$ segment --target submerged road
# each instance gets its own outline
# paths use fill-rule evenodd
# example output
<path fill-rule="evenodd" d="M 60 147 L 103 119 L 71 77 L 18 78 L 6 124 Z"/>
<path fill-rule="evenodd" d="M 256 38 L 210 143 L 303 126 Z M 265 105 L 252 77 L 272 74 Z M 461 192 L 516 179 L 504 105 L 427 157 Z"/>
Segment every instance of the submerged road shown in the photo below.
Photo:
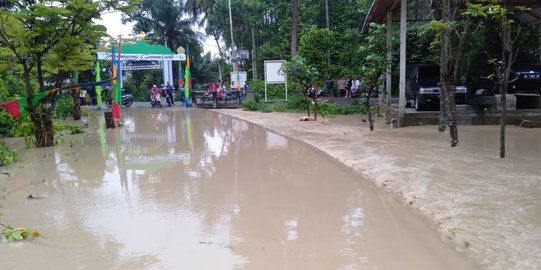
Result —
<path fill-rule="evenodd" d="M 36 240 L 0 245 L 0 269 L 416 269 L 479 269 L 449 245 L 442 243 L 437 232 L 417 216 L 363 178 L 316 149 L 244 121 L 210 111 L 194 109 L 187 110 L 176 107 L 157 109 L 130 108 L 122 110 L 125 127 L 114 130 L 104 130 L 102 121 L 90 117 L 88 132 L 82 135 L 64 136 L 62 143 L 53 148 L 27 150 L 22 154 L 23 161 L 9 170 L 13 177 L 0 179 L 10 191 L 30 184 L 2 201 L 3 222 L 31 228 L 40 232 L 42 236 Z M 28 193 L 39 199 L 27 200 Z"/>

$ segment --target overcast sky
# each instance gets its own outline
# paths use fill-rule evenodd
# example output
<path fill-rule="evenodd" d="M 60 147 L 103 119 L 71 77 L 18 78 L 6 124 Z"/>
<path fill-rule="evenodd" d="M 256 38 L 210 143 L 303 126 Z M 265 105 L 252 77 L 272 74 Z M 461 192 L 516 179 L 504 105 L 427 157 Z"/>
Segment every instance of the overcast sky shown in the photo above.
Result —
<path fill-rule="evenodd" d="M 111 36 L 115 37 L 119 35 L 126 36 L 132 35 L 132 31 L 134 23 L 128 23 L 123 25 L 121 21 L 121 12 L 111 12 L 113 13 L 108 13 L 101 15 L 102 19 L 95 22 L 102 25 L 104 25 L 107 29 L 107 33 Z M 213 39 L 209 38 L 204 43 L 204 52 L 211 52 L 213 57 L 219 53 L 217 48 L 216 43 Z"/>

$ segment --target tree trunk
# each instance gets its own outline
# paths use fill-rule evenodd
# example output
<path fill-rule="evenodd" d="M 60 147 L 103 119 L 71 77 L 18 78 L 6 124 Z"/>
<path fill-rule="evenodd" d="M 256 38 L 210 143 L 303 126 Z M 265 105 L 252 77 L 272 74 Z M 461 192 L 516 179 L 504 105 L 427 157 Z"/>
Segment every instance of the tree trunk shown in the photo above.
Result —
<path fill-rule="evenodd" d="M 74 103 L 74 107 L 73 120 L 80 120 L 81 118 L 81 110 L 79 94 L 80 89 L 78 89 L 70 91 L 73 98 Z"/>
<path fill-rule="evenodd" d="M 367 95 L 365 99 L 365 105 L 367 109 L 367 113 L 368 117 L 370 131 L 372 132 L 374 129 L 374 120 L 372 114 L 370 103 L 370 101 L 373 89 L 371 88 L 369 88 L 366 94 Z"/>
<path fill-rule="evenodd" d="M 446 123 L 449 128 L 451 140 L 451 147 L 454 147 L 458 145 L 458 133 L 456 121 L 456 111 L 455 96 L 454 98 L 455 92 L 455 87 L 454 83 L 448 80 L 446 80 L 441 84 L 442 86 L 440 90 L 443 94 L 442 96 L 445 96 L 446 102 L 444 102 L 444 108 L 439 108 L 443 111 L 445 111 L 445 117 Z"/>
<path fill-rule="evenodd" d="M 313 97 L 314 109 L 314 121 L 317 121 L 318 108 L 317 99 L 317 91 L 316 89 Z"/>
<path fill-rule="evenodd" d="M 439 128 L 439 132 L 445 132 L 447 124 L 448 106 L 447 96 L 447 92 L 444 87 L 442 83 L 439 84 L 440 92 L 440 111 Z"/>
<path fill-rule="evenodd" d="M 310 102 L 306 93 L 303 93 L 306 105 L 307 105 L 307 115 L 309 118 L 310 114 Z"/>
<path fill-rule="evenodd" d="M 451 141 L 451 147 L 454 147 L 458 145 L 458 131 L 456 117 L 456 111 L 455 90 L 456 86 L 454 84 L 452 85 L 448 85 L 447 90 L 447 101 L 448 107 L 447 105 L 448 115 L 448 123 L 450 131 Z"/>
<path fill-rule="evenodd" d="M 216 42 L 220 57 L 223 59 L 225 58 L 225 56 L 220 45 L 218 37 L 215 34 L 214 36 L 215 42 Z"/>
<path fill-rule="evenodd" d="M 43 107 L 40 106 L 35 108 L 30 114 L 31 119 L 35 127 L 34 135 L 36 140 L 36 147 L 47 147 L 54 146 L 54 134 L 53 123 L 50 115 L 46 111 Z"/>
<path fill-rule="evenodd" d="M 440 78 L 442 87 L 440 87 L 440 92 L 445 100 L 444 103 L 445 104 L 444 108 L 439 108 L 449 127 L 451 142 L 451 147 L 454 147 L 458 145 L 458 134 L 456 122 L 456 107 L 454 95 L 455 91 L 455 84 L 456 78 L 452 47 L 451 34 L 451 29 L 447 28 L 442 33 L 441 41 L 440 62 Z M 447 23 L 452 22 L 454 18 L 454 14 L 451 14 L 451 5 L 450 0 L 443 0 L 442 13 L 443 22 Z M 456 54 L 455 57 L 459 57 Z"/>
<path fill-rule="evenodd" d="M 292 16 L 291 18 L 292 20 L 291 27 L 291 58 L 295 57 L 297 53 L 297 44 L 298 36 L 297 38 L 298 32 L 298 23 L 299 9 L 298 0 L 291 0 Z"/>

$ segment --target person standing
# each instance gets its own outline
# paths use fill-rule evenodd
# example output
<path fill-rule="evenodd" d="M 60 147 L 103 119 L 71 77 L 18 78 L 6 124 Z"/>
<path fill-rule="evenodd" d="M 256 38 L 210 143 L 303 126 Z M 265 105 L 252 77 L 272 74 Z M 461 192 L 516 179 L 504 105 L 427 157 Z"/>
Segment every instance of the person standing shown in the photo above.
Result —
<path fill-rule="evenodd" d="M 172 105 L 174 106 L 174 96 L 173 91 L 174 93 L 174 88 L 170 83 L 169 81 L 166 86 L 166 91 Z"/>
<path fill-rule="evenodd" d="M 331 76 L 330 75 L 326 81 L 327 97 L 334 97 L 333 90 L 334 84 L 333 86 L 333 81 Z"/>
<path fill-rule="evenodd" d="M 353 84 L 353 79 L 350 77 L 347 82 L 346 93 L 346 98 L 351 98 L 351 92 Z"/>
<path fill-rule="evenodd" d="M 337 82 L 338 92 L 339 96 L 344 97 L 345 97 L 346 93 L 346 82 L 344 78 L 342 76 Z"/>
<path fill-rule="evenodd" d="M 356 95 L 359 89 L 360 85 L 360 81 L 357 79 L 352 79 L 352 86 L 351 91 L 349 97 L 350 98 Z"/>

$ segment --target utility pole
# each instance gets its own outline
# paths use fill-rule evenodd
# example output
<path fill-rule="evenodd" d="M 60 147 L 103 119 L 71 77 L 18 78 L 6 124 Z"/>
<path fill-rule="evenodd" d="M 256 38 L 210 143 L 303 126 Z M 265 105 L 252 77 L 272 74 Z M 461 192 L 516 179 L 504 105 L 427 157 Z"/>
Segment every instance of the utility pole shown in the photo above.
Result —
<path fill-rule="evenodd" d="M 234 72 L 236 72 L 237 76 L 237 92 L 239 100 L 240 103 L 240 97 L 241 99 L 240 93 L 240 86 L 239 75 L 239 71 L 237 68 L 237 62 L 238 60 L 236 56 L 235 50 L 235 46 L 233 34 L 232 14 L 231 4 L 231 0 L 228 1 L 229 9 L 229 14 L 231 38 L 232 54 L 233 73 Z"/>
<path fill-rule="evenodd" d="M 328 0 L 325 0 L 326 17 L 326 25 L 327 29 L 331 30 L 330 29 L 329 15 L 329 11 Z"/>

